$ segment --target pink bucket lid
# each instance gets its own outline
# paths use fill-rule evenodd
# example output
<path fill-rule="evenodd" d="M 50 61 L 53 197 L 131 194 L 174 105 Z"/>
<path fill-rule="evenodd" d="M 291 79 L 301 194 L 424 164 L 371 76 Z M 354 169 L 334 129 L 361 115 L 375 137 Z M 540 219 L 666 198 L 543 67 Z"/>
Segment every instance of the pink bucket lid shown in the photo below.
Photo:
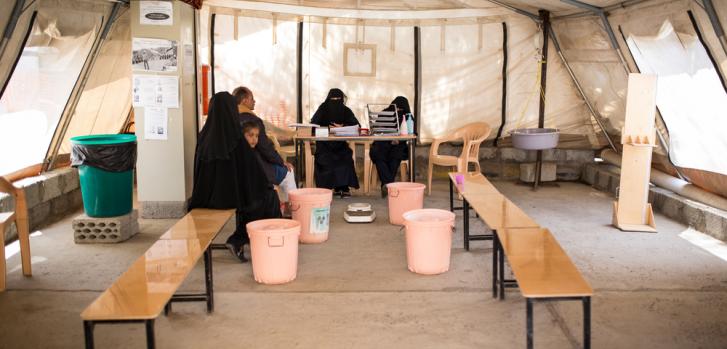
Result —
<path fill-rule="evenodd" d="M 410 223 L 447 223 L 451 225 L 454 223 L 455 218 L 455 214 L 451 212 L 446 210 L 436 209 L 418 209 L 414 210 L 408 211 L 403 214 L 405 224 Z"/>
<path fill-rule="evenodd" d="M 255 235 L 288 235 L 292 234 L 296 235 L 300 235 L 300 223 L 297 221 L 289 219 L 264 219 L 251 222 L 246 225 L 246 227 L 248 234 Z"/>

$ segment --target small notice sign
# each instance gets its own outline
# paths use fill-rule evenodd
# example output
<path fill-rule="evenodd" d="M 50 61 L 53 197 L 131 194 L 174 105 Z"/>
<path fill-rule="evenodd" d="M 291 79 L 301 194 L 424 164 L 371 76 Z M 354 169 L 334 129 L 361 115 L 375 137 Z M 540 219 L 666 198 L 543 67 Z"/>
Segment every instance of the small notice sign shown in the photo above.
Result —
<path fill-rule="evenodd" d="M 145 25 L 150 25 L 169 26 L 173 25 L 173 4 L 168 1 L 140 1 L 140 24 Z"/>

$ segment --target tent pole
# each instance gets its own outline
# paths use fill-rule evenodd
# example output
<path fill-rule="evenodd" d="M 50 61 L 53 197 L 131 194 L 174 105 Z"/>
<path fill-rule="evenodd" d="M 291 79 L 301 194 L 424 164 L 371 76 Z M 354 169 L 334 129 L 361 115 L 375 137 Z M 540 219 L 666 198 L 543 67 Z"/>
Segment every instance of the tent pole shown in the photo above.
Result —
<path fill-rule="evenodd" d="M 508 45 L 507 26 L 506 22 L 502 22 L 503 40 L 503 47 L 502 45 L 503 53 L 502 80 L 502 88 L 501 111 L 501 124 L 499 128 L 496 136 L 494 140 L 494 146 L 497 147 L 498 142 L 501 136 L 506 123 L 507 101 L 507 80 L 508 58 Z"/>
<path fill-rule="evenodd" d="M 495 4 L 508 9 L 517 13 L 528 17 L 536 21 L 540 21 L 541 17 L 539 16 L 515 7 L 500 1 L 496 0 L 485 0 L 491 3 Z"/>
<path fill-rule="evenodd" d="M 544 128 L 544 124 L 545 112 L 547 77 L 548 47 L 549 46 L 548 33 L 550 30 L 550 12 L 546 10 L 539 10 L 539 14 L 541 19 L 543 40 L 542 47 L 542 53 L 540 72 L 539 111 L 538 128 Z M 536 166 L 535 171 L 535 176 L 533 186 L 533 190 L 537 190 L 542 174 L 542 150 L 537 150 Z"/>
<path fill-rule="evenodd" d="M 110 14 L 99 36 L 89 54 L 87 61 L 81 74 L 74 87 L 70 101 L 67 103 L 61 116 L 59 125 L 56 129 L 46 155 L 43 165 L 42 171 L 44 172 L 53 169 L 57 155 L 71 120 L 86 84 L 90 76 L 101 48 L 106 39 L 117 16 L 121 7 L 127 5 L 127 3 L 115 2 Z"/>
<path fill-rule="evenodd" d="M 722 26 L 713 4 L 711 0 L 703 0 L 704 9 L 707 13 L 713 28 L 718 38 L 724 52 L 727 54 L 727 40 L 725 36 L 725 32 Z"/>
<path fill-rule="evenodd" d="M 0 43 L 0 56 L 1 58 L 4 54 L 7 46 L 14 30 L 21 15 L 24 6 L 25 0 L 17 0 L 14 6 L 9 20 L 4 30 L 1 42 Z"/>
<path fill-rule="evenodd" d="M 611 149 L 618 154 L 619 152 L 613 141 L 607 132 L 601 120 L 603 116 L 599 115 L 586 95 L 580 83 L 567 60 L 563 54 L 557 38 L 552 28 L 549 32 L 551 39 L 558 54 L 566 69 L 573 81 L 577 89 L 594 118 L 608 142 Z"/>
<path fill-rule="evenodd" d="M 714 67 L 717 74 L 726 93 L 727 91 L 727 84 L 724 78 L 720 67 L 711 51 L 710 47 L 704 39 L 693 12 L 690 9 L 687 13 L 696 34 L 700 42 L 704 48 L 707 55 L 710 61 Z"/>

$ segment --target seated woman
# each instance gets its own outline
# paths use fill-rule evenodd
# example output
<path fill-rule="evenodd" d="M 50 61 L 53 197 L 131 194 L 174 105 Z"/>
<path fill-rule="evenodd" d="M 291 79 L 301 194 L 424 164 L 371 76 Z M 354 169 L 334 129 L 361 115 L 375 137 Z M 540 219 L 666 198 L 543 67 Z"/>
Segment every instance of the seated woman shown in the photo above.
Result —
<path fill-rule="evenodd" d="M 252 149 L 245 140 L 237 118 L 238 113 L 234 97 L 227 92 L 219 92 L 212 97 L 207 120 L 199 135 L 195 153 L 193 191 L 189 208 L 236 209 L 236 230 L 227 240 L 227 248 L 243 263 L 247 261 L 243 252 L 244 244 L 250 244 L 245 225 L 251 221 L 268 218 L 277 218 L 281 217 L 279 200 L 265 174 Z"/>
<path fill-rule="evenodd" d="M 381 182 L 381 192 L 382 198 L 386 198 L 387 190 L 386 184 L 394 182 L 401 162 L 408 159 L 408 153 L 406 143 L 396 141 L 377 141 L 373 142 L 370 152 L 370 157 L 376 166 L 379 178 Z M 391 102 L 396 108 L 398 115 L 400 124 L 406 122 L 405 115 L 411 112 L 407 98 L 402 96 L 398 96 Z M 393 111 L 394 106 L 391 106 L 383 111 Z"/>
<path fill-rule="evenodd" d="M 358 189 L 359 185 L 352 157 L 352 151 L 344 141 L 322 141 L 316 143 L 315 160 L 315 181 L 317 187 L 333 189 L 336 194 L 342 197 L 350 197 L 350 187 Z M 335 127 L 360 125 L 350 108 L 345 105 L 345 94 L 339 89 L 335 88 L 330 90 L 326 99 L 319 107 L 312 117 L 311 123 L 326 127 L 331 126 Z"/>
<path fill-rule="evenodd" d="M 293 190 L 297 189 L 294 173 L 288 166 L 271 163 L 264 161 L 258 149 L 259 138 L 261 130 L 259 124 L 255 122 L 250 121 L 243 123 L 242 129 L 245 139 L 255 153 L 258 161 L 265 170 L 268 175 L 268 180 L 272 183 L 279 185 L 279 198 L 283 204 L 285 212 L 289 212 L 288 193 Z"/>

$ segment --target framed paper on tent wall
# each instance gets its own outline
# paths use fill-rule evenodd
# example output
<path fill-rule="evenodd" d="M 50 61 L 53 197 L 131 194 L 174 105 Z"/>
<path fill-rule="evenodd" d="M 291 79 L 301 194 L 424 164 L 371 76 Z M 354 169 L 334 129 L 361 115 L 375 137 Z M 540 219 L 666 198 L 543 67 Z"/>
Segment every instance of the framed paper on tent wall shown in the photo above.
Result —
<path fill-rule="evenodd" d="M 376 44 L 367 44 L 345 43 L 344 46 L 344 76 L 351 76 L 372 77 L 376 76 Z"/>

